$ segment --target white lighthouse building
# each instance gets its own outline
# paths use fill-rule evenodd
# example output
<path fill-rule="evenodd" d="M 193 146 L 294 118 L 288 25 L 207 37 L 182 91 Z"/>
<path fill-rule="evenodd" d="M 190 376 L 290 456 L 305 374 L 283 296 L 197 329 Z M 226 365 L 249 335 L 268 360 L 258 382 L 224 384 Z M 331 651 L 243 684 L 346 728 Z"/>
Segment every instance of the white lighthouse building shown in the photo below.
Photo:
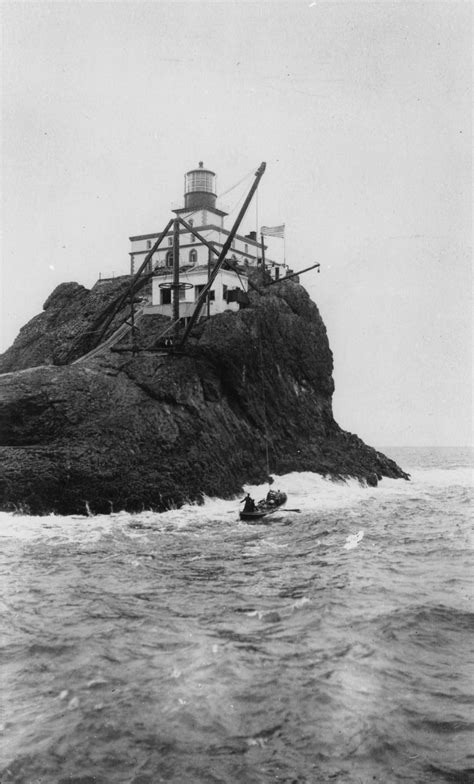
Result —
<path fill-rule="evenodd" d="M 206 170 L 201 161 L 198 168 L 188 171 L 185 176 L 184 206 L 172 211 L 192 226 L 220 251 L 230 233 L 224 226 L 224 219 L 228 213 L 216 207 L 217 197 L 215 191 L 216 174 L 207 168 Z M 245 264 L 256 264 L 259 257 L 260 246 L 254 231 L 245 236 L 236 233 L 228 259 Z M 208 264 L 208 248 L 191 234 L 182 229 L 180 233 L 180 264 Z M 131 273 L 135 273 L 160 234 L 155 233 L 130 236 L 131 248 Z M 172 252 L 173 239 L 171 229 L 165 241 L 156 252 L 150 261 L 150 271 L 154 268 L 172 267 Z"/>
<path fill-rule="evenodd" d="M 180 314 L 185 319 L 191 315 L 196 302 L 208 280 L 210 268 L 217 259 L 231 231 L 223 226 L 227 213 L 217 207 L 216 174 L 200 162 L 198 167 L 185 173 L 184 194 L 184 205 L 173 210 L 176 215 L 184 220 L 209 243 L 215 248 L 218 254 L 213 254 L 205 244 L 182 226 L 179 231 L 179 256 L 180 280 L 187 285 L 180 290 Z M 262 258 L 262 248 L 254 231 L 246 235 L 236 234 L 227 254 L 227 259 L 236 271 L 224 267 L 219 271 L 209 295 L 207 312 L 211 315 L 226 310 L 238 310 L 243 299 L 237 295 L 237 291 L 246 292 L 248 287 L 247 276 L 248 269 L 257 265 Z M 167 286 L 173 279 L 173 229 L 171 228 L 159 247 L 148 261 L 148 272 L 156 271 L 152 281 L 152 304 L 146 312 L 172 316 L 171 291 Z M 131 236 L 130 265 L 132 275 L 137 272 L 160 235 L 160 232 Z M 273 277 L 278 277 L 278 265 L 267 258 L 266 265 Z"/>

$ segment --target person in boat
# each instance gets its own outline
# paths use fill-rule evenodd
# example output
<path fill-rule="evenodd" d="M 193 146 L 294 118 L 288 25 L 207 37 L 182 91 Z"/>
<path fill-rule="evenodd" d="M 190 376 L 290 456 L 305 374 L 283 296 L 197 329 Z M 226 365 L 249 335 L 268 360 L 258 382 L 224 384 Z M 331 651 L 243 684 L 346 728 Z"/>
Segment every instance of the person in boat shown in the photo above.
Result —
<path fill-rule="evenodd" d="M 247 513 L 248 512 L 254 512 L 256 508 L 255 503 L 253 499 L 248 492 L 247 495 L 243 500 L 241 503 L 244 503 L 243 511 Z"/>
<path fill-rule="evenodd" d="M 270 509 L 277 508 L 286 502 L 287 498 L 285 493 L 283 493 L 279 490 L 270 490 L 267 494 L 266 499 L 258 504 Z"/>
<path fill-rule="evenodd" d="M 270 489 L 266 497 L 266 504 L 270 506 L 272 506 L 276 505 L 277 499 L 279 492 Z"/>

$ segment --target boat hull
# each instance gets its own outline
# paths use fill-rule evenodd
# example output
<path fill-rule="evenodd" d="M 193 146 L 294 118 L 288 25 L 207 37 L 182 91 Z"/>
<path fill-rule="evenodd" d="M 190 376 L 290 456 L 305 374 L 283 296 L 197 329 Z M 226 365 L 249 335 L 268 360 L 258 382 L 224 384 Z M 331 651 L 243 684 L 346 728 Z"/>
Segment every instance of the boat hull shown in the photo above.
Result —
<path fill-rule="evenodd" d="M 278 491 L 270 491 L 265 499 L 261 500 L 253 511 L 241 511 L 239 514 L 240 519 L 249 522 L 257 522 L 277 511 L 286 503 L 287 499 L 286 494 Z"/>
<path fill-rule="evenodd" d="M 243 512 L 243 511 L 239 513 L 240 520 L 251 521 L 259 520 L 267 516 L 268 513 L 264 511 L 248 512 Z"/>

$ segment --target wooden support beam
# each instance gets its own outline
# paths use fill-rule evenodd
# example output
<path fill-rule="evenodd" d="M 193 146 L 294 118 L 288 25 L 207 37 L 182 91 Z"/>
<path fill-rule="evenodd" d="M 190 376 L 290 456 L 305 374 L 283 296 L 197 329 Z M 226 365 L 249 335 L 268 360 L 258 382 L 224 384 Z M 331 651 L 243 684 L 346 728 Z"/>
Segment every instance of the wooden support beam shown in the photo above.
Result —
<path fill-rule="evenodd" d="M 268 286 L 273 285 L 277 283 L 282 283 L 289 279 L 302 274 L 315 268 L 319 268 L 321 264 L 317 263 L 302 270 L 293 273 L 282 278 L 276 279 L 265 285 Z"/>
<path fill-rule="evenodd" d="M 261 294 L 261 289 L 250 280 L 247 274 L 247 278 L 248 286 L 258 293 Z M 238 275 L 240 275 L 239 271 L 230 260 L 226 259 L 225 262 L 229 268 L 233 271 Z"/>
<path fill-rule="evenodd" d="M 109 306 L 105 310 L 94 325 L 93 332 L 97 331 L 101 328 L 100 334 L 98 336 L 95 345 L 99 344 L 103 338 L 108 327 L 129 296 L 133 297 L 140 288 L 149 280 L 153 273 L 149 273 L 145 276 L 142 275 L 153 255 L 168 232 L 173 222 L 172 218 L 157 239 L 155 243 L 146 256 L 143 262 L 125 292 L 119 297 Z"/>
<path fill-rule="evenodd" d="M 217 256 L 219 256 L 219 252 L 212 243 L 208 242 L 203 236 L 182 218 L 178 218 L 179 222 L 185 229 L 191 233 L 208 248 L 211 252 Z M 239 274 L 239 271 L 235 267 L 230 260 L 226 259 L 225 258 L 225 262 L 231 270 Z M 259 293 L 260 293 L 260 289 L 254 284 L 249 280 L 248 281 L 249 286 Z"/>
<path fill-rule="evenodd" d="M 172 299 L 172 313 L 173 321 L 175 324 L 175 335 L 178 331 L 179 327 L 179 244 L 179 220 L 175 219 L 173 222 L 173 276 Z"/>
<path fill-rule="evenodd" d="M 188 223 L 182 218 L 178 217 L 179 222 L 187 231 L 191 233 L 201 242 L 211 250 L 214 254 L 218 256 L 219 252 L 212 243 L 211 243 L 192 226 Z"/>

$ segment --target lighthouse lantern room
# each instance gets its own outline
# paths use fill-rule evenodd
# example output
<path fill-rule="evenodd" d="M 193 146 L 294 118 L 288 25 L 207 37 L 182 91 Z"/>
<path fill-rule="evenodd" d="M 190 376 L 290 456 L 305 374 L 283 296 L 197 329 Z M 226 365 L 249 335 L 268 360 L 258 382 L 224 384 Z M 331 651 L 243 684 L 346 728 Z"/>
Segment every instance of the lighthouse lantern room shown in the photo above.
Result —
<path fill-rule="evenodd" d="M 214 209 L 216 205 L 216 198 L 215 183 L 216 177 L 215 173 L 208 169 L 204 169 L 202 160 L 198 168 L 188 171 L 185 175 L 185 190 L 184 194 L 186 210 L 203 209 Z"/>

